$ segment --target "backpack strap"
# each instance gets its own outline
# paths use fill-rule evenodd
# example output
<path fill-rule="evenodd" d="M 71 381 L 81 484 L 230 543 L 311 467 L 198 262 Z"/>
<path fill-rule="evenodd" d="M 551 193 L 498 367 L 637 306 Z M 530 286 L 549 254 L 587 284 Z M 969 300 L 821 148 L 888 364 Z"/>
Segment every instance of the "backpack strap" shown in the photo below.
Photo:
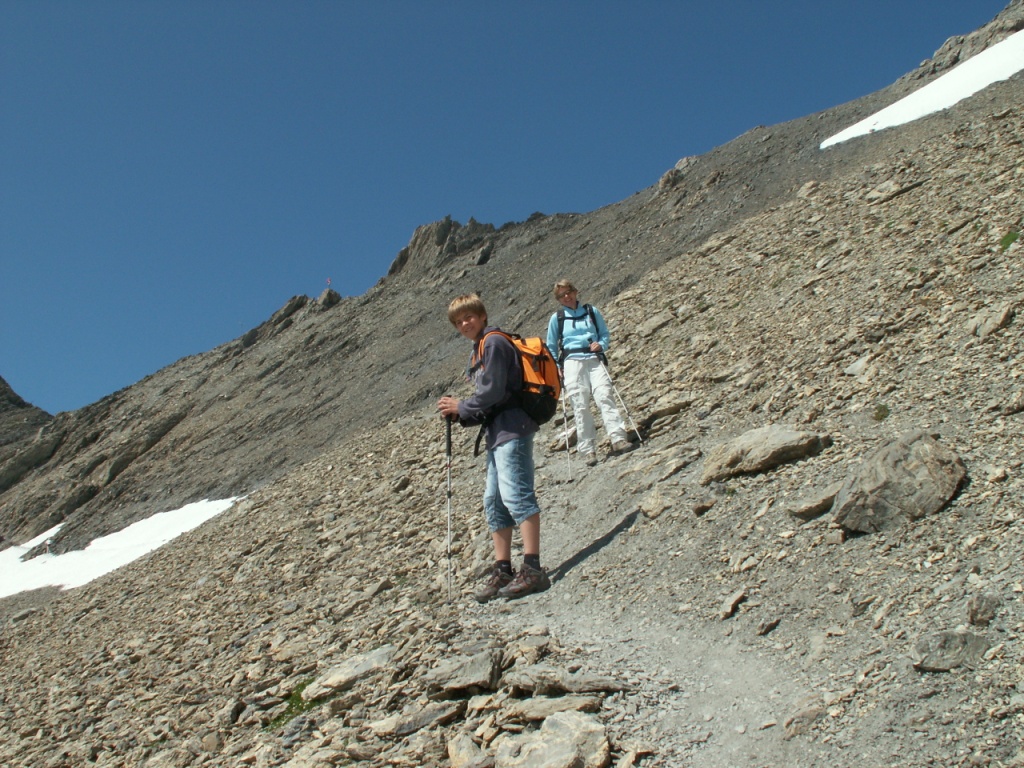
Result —
<path fill-rule="evenodd" d="M 518 405 L 519 399 L 514 392 L 512 397 L 505 403 L 494 408 L 481 423 L 474 445 L 474 457 L 479 456 L 481 442 L 487 428 L 494 420 L 499 413 Z M 483 350 L 486 339 L 492 335 L 498 335 L 504 337 L 513 348 L 514 359 L 518 364 L 519 354 L 512 342 L 512 335 L 500 330 L 494 330 L 485 334 L 478 343 L 471 361 L 470 371 L 483 367 Z"/>
<path fill-rule="evenodd" d="M 565 353 L 563 347 L 563 327 L 566 315 L 564 308 L 560 308 L 557 312 L 557 327 L 558 331 L 557 340 L 557 347 L 556 352 L 558 365 L 561 367 L 565 357 Z"/>
<path fill-rule="evenodd" d="M 585 304 L 584 306 L 596 331 L 600 333 L 598 328 L 597 319 L 593 307 L 589 304 Z M 598 357 L 606 367 L 609 366 L 605 352 L 603 351 L 596 353 Z"/>
<path fill-rule="evenodd" d="M 567 318 L 564 308 L 560 308 L 557 313 L 558 341 L 557 360 L 559 367 L 563 367 L 565 358 L 571 353 L 585 351 L 589 352 L 589 350 L 568 350 L 564 349 L 563 340 L 563 331 L 564 323 Z M 598 332 L 597 322 L 593 307 L 588 303 L 583 305 L 587 317 L 593 326 L 596 332 Z M 606 361 L 605 354 L 602 352 L 596 354 L 604 361 Z M 573 317 L 574 321 L 581 318 Z"/>
<path fill-rule="evenodd" d="M 509 344 L 513 346 L 513 350 L 516 351 L 513 342 L 514 335 L 501 330 L 493 330 L 488 332 L 478 341 L 474 356 L 471 362 L 471 369 L 474 370 L 479 367 L 483 367 L 483 351 L 486 340 L 489 336 L 496 335 L 500 336 L 506 339 Z"/>

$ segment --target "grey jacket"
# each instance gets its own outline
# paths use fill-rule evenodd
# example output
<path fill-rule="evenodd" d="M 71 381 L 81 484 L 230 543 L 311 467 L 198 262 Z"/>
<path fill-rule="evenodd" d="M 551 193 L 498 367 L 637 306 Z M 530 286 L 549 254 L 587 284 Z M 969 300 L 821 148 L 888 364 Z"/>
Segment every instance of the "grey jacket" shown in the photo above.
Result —
<path fill-rule="evenodd" d="M 459 401 L 459 422 L 464 425 L 485 424 L 485 446 L 490 450 L 512 439 L 524 437 L 538 431 L 539 427 L 521 408 L 513 404 L 515 395 L 522 387 L 522 371 L 518 352 L 506 338 L 498 334 L 486 336 L 497 327 L 490 326 L 484 329 L 483 357 L 477 358 L 478 342 L 474 342 L 474 350 L 470 358 L 467 376 L 475 387 L 474 395 Z"/>

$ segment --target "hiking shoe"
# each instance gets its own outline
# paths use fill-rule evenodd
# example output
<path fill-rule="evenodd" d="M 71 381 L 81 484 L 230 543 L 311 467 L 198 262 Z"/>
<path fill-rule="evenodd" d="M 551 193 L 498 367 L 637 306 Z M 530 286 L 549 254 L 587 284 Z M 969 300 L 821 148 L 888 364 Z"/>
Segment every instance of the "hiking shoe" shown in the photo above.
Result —
<path fill-rule="evenodd" d="M 490 573 L 487 583 L 481 589 L 474 593 L 473 598 L 480 603 L 485 603 L 497 597 L 501 589 L 511 584 L 515 578 L 513 574 L 508 573 L 495 566 Z"/>
<path fill-rule="evenodd" d="M 498 590 L 497 595 L 504 598 L 515 599 L 531 594 L 546 591 L 551 585 L 550 579 L 544 569 L 535 569 L 525 564 L 509 585 Z"/>
<path fill-rule="evenodd" d="M 584 460 L 586 465 L 592 467 L 597 465 L 598 461 L 596 451 L 592 451 L 584 454 Z"/>
<path fill-rule="evenodd" d="M 612 448 L 610 452 L 610 456 L 620 456 L 633 450 L 636 446 L 628 441 L 619 441 L 612 444 Z"/>

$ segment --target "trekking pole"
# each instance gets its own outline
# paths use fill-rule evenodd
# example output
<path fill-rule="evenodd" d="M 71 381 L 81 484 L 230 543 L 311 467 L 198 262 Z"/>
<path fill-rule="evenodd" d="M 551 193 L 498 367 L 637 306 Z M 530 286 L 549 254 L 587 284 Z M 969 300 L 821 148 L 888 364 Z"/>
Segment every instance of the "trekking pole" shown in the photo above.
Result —
<path fill-rule="evenodd" d="M 644 442 L 636 425 L 611 377 L 609 369 L 606 361 L 602 354 L 599 358 L 618 401 L 623 411 L 626 415 L 632 427 L 638 438 L 639 442 L 642 446 Z"/>
<path fill-rule="evenodd" d="M 564 381 L 562 381 L 561 395 L 563 415 L 563 432 L 565 440 L 566 453 L 568 473 L 568 481 L 573 482 L 570 453 L 569 432 Z M 560 376 L 561 379 L 561 371 Z"/>
<path fill-rule="evenodd" d="M 449 605 L 452 600 L 452 420 L 451 416 L 446 416 L 446 471 L 447 477 L 446 484 L 447 506 L 447 536 L 446 541 L 448 600 Z"/>

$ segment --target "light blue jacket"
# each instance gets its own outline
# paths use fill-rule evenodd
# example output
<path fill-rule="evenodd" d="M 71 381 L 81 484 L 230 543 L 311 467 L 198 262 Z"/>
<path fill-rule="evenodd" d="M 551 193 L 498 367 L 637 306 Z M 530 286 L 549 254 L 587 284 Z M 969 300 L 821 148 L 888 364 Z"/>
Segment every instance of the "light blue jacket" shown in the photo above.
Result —
<path fill-rule="evenodd" d="M 558 313 L 553 314 L 549 321 L 547 336 L 547 346 L 560 362 L 569 357 L 576 359 L 594 356 L 596 353 L 590 351 L 590 345 L 594 340 L 600 343 L 603 351 L 607 352 L 610 342 L 609 331 L 601 313 L 595 306 L 589 306 L 594 315 L 592 321 L 585 304 L 580 304 L 574 309 L 562 307 L 565 316 L 562 322 L 561 349 L 559 345 L 559 326 Z"/>

